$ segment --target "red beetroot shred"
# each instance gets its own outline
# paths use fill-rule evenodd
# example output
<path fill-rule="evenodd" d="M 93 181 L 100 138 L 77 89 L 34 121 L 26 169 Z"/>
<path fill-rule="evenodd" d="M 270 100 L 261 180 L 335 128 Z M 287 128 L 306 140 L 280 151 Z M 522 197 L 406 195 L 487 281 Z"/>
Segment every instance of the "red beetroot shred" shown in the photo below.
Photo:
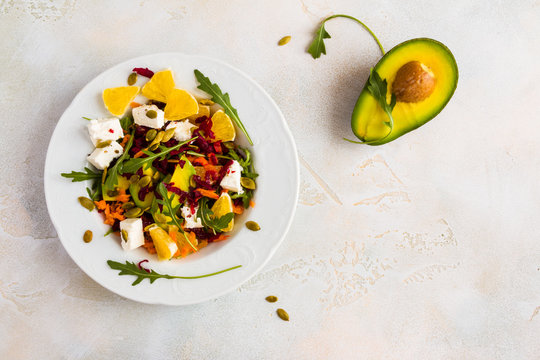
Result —
<path fill-rule="evenodd" d="M 154 72 L 150 70 L 147 68 L 133 68 L 133 70 L 131 71 L 135 72 L 140 75 L 143 76 L 150 78 L 154 75 Z"/>
<path fill-rule="evenodd" d="M 146 259 L 141 261 L 137 265 L 139 269 L 142 270 L 146 271 L 147 273 L 151 273 L 151 271 L 149 269 L 145 268 L 140 264 L 142 264 L 146 262 L 148 262 L 150 261 Z"/>

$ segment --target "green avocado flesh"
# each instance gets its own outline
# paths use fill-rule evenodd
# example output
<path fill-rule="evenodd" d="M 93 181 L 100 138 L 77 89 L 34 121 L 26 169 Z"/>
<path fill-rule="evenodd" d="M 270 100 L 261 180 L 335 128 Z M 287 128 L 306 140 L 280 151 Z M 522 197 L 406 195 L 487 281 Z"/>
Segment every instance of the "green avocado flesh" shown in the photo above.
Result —
<path fill-rule="evenodd" d="M 137 183 L 129 185 L 129 189 L 132 199 L 136 206 L 142 209 L 145 209 L 151 206 L 152 202 L 154 198 L 154 194 L 152 191 L 145 195 L 144 200 L 140 200 L 138 195 L 141 188 L 140 187 Z"/>
<path fill-rule="evenodd" d="M 390 101 L 393 82 L 399 69 L 404 65 L 413 61 L 417 61 L 428 67 L 434 75 L 436 82 L 433 92 L 424 100 L 417 102 L 397 102 L 392 112 L 394 123 L 393 131 L 388 135 L 390 128 L 383 123 L 388 122 L 388 117 L 374 97 L 370 93 L 365 85 L 358 99 L 352 114 L 351 126 L 354 133 L 359 139 L 372 145 L 381 145 L 389 142 L 421 126 L 436 116 L 445 106 L 452 96 L 457 86 L 458 78 L 458 70 L 456 62 L 452 54 L 448 48 L 438 41 L 426 38 L 419 38 L 406 41 L 396 46 L 383 56 L 373 69 L 388 83 L 387 102 Z"/>

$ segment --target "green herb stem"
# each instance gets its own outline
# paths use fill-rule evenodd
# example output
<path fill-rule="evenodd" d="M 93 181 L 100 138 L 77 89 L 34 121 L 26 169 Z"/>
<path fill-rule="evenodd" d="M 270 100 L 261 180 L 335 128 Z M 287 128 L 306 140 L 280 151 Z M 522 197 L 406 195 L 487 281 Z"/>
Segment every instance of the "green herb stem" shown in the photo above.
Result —
<path fill-rule="evenodd" d="M 323 24 L 329 20 L 340 17 L 347 18 L 357 22 L 358 23 L 366 29 L 374 39 L 379 47 L 381 51 L 382 55 L 384 55 L 385 51 L 382 45 L 377 37 L 369 27 L 363 22 L 358 19 L 348 15 L 342 14 L 338 14 L 329 17 L 323 21 Z"/>

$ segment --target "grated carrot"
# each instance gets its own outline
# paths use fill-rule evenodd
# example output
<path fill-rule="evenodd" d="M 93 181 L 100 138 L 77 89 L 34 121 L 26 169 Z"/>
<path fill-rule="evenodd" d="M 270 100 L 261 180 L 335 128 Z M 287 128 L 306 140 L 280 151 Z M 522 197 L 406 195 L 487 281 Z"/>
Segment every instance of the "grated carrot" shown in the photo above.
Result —
<path fill-rule="evenodd" d="M 135 108 L 140 106 L 143 105 L 137 102 L 131 102 L 130 105 L 131 108 Z"/>
<path fill-rule="evenodd" d="M 255 202 L 252 200 L 251 199 L 249 205 L 250 203 L 250 207 L 255 207 Z"/>
<path fill-rule="evenodd" d="M 116 200 L 121 202 L 124 203 L 128 202 L 130 197 L 130 195 L 126 193 L 125 189 L 120 188 L 118 191 L 120 193 L 116 196 Z"/>
<path fill-rule="evenodd" d="M 242 206 L 237 206 L 233 204 L 233 213 L 238 214 L 238 215 L 243 213 L 244 211 L 244 207 Z"/>
<path fill-rule="evenodd" d="M 204 166 L 209 164 L 207 160 L 203 157 L 196 157 L 192 162 L 192 163 L 197 164 Z"/>
<path fill-rule="evenodd" d="M 227 235 L 220 234 L 219 237 L 213 240 L 215 242 L 223 241 L 229 238 L 231 236 Z"/>
<path fill-rule="evenodd" d="M 220 196 L 213 191 L 200 188 L 198 188 L 194 191 L 197 191 L 202 195 L 209 198 L 214 199 L 218 199 L 219 197 Z"/>
<path fill-rule="evenodd" d="M 128 142 L 131 136 L 130 134 L 126 134 L 122 140 L 122 142 L 120 144 L 124 149 L 127 142 Z"/>

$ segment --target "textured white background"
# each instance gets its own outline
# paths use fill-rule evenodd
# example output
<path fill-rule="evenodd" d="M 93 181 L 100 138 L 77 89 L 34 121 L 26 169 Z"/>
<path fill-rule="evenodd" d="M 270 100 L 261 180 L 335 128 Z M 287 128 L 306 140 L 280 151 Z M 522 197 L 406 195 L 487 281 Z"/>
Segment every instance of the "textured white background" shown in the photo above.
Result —
<path fill-rule="evenodd" d="M 254 359 L 529 359 L 540 358 L 540 241 L 538 233 L 540 156 L 538 101 L 540 94 L 539 46 L 540 8 L 539 1 L 259 1 L 164 1 L 0 0 L 0 107 L 2 111 L 0 159 L 0 359 L 62 358 L 75 359 L 143 358 Z M 177 51 L 217 57 L 247 72 L 270 93 L 282 110 L 297 141 L 301 163 L 301 198 L 293 226 L 282 247 L 259 275 L 230 295 L 198 305 L 178 308 L 137 304 L 108 292 L 81 272 L 65 253 L 50 222 L 44 202 L 42 178 L 46 148 L 56 122 L 79 89 L 102 70 L 131 57 L 163 51 Z M 342 136 L 352 136 L 349 123 L 351 110 L 372 66 L 381 57 L 375 43 L 356 23 L 339 18 L 326 25 L 332 37 L 327 43 L 328 55 L 316 61 L 304 52 L 321 18 L 336 13 L 347 13 L 367 21 L 387 49 L 407 39 L 422 36 L 438 39 L 451 48 L 459 64 L 460 76 L 457 92 L 442 114 L 422 128 L 382 147 L 367 147 L 344 143 Z M 274 311 L 277 306 L 263 300 L 274 293 L 291 316 L 289 324 L 278 320 Z M 292 41 L 282 48 L 275 45 L 283 35 L 292 35 Z"/>

